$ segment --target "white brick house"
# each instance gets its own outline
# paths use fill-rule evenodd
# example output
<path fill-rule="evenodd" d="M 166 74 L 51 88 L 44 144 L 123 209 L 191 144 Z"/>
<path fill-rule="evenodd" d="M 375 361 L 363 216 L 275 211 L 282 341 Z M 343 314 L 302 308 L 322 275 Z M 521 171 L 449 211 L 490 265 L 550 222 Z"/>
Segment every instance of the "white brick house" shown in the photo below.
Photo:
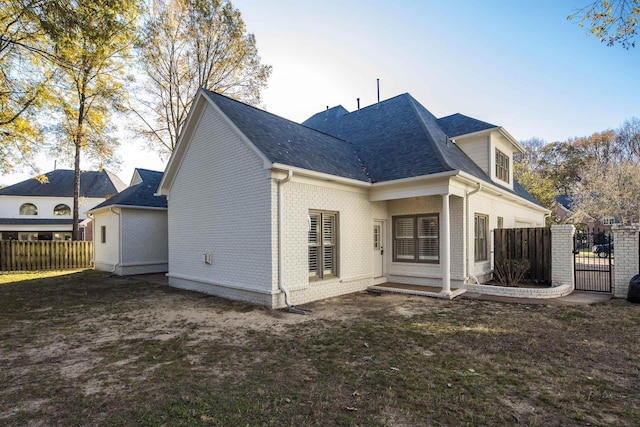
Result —
<path fill-rule="evenodd" d="M 456 289 L 488 278 L 492 271 L 491 232 L 495 227 L 542 226 L 547 211 L 513 180 L 512 158 L 522 147 L 502 128 L 461 115 L 437 119 L 407 93 L 351 113 L 337 106 L 298 124 L 203 89 L 199 91 L 178 144 L 170 160 L 157 192 L 168 199 L 169 285 L 279 308 L 366 289 L 370 285 L 389 282 L 437 286 L 445 298 L 456 294 Z"/>

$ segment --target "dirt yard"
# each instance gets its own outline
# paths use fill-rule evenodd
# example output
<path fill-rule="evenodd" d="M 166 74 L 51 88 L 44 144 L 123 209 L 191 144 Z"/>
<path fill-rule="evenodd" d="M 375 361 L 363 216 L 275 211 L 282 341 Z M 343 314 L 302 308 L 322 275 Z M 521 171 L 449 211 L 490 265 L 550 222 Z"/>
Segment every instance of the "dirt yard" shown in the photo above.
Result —
<path fill-rule="evenodd" d="M 65 425 L 376 425 L 397 426 L 432 425 L 640 425 L 640 307 L 621 300 L 589 306 L 522 305 L 459 299 L 448 301 L 398 295 L 360 293 L 307 305 L 314 313 L 305 316 L 238 303 L 158 285 L 88 271 L 0 285 L 0 425 L 40 426 Z"/>

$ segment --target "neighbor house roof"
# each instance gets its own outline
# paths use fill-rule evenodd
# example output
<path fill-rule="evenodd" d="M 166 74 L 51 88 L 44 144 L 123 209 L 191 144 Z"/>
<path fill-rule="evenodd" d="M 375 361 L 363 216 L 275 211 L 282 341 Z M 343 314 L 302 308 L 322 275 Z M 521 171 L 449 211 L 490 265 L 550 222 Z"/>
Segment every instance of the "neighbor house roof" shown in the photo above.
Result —
<path fill-rule="evenodd" d="M 45 179 L 41 181 L 32 178 L 4 188 L 0 189 L 0 195 L 23 196 L 68 197 L 74 197 L 74 170 L 68 170 L 58 169 L 44 174 Z M 103 198 L 108 195 L 116 194 L 127 187 L 117 176 L 103 169 L 102 171 L 89 171 L 81 172 L 80 181 L 80 196 L 90 198 Z"/>
<path fill-rule="evenodd" d="M 91 209 L 89 212 L 95 211 L 102 208 L 110 206 L 124 206 L 154 208 L 167 208 L 167 200 L 165 196 L 156 196 L 155 193 L 163 173 L 161 172 L 138 168 L 134 170 L 138 176 L 137 183 L 127 188 L 118 194 L 108 199 Z"/>

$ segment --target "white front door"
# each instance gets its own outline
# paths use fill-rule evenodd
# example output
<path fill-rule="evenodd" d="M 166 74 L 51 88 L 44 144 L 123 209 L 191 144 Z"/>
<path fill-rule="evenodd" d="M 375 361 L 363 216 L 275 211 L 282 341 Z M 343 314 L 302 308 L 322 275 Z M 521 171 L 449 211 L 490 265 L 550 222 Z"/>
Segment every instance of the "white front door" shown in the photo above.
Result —
<path fill-rule="evenodd" d="M 374 278 L 382 277 L 384 274 L 384 261 L 384 221 L 375 221 L 373 228 L 373 254 Z"/>

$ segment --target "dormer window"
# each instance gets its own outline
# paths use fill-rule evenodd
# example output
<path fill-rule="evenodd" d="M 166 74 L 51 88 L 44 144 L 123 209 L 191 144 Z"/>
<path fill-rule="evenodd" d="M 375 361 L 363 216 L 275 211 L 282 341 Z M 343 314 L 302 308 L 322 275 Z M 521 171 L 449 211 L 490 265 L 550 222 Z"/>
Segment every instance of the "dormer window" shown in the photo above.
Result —
<path fill-rule="evenodd" d="M 496 149 L 495 152 L 495 174 L 496 178 L 509 183 L 510 175 L 509 169 L 510 167 L 510 161 L 508 156 L 500 151 Z"/>
<path fill-rule="evenodd" d="M 29 203 L 24 204 L 20 206 L 19 214 L 22 215 L 37 215 L 38 211 L 37 207 L 33 204 Z"/>

